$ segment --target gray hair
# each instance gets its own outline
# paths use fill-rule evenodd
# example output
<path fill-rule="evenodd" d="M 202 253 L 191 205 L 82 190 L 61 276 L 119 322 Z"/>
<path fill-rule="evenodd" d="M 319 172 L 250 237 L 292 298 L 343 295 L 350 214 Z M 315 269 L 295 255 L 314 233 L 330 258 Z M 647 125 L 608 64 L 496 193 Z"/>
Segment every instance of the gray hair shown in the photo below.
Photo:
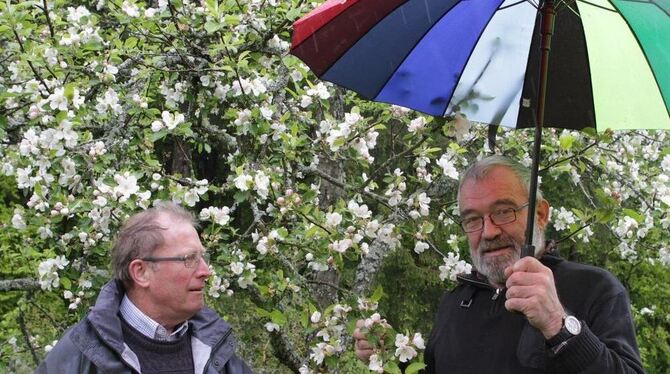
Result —
<path fill-rule="evenodd" d="M 461 188 L 465 181 L 472 179 L 479 181 L 485 178 L 491 170 L 497 167 L 505 167 L 511 170 L 524 187 L 525 192 L 529 194 L 531 174 L 531 170 L 518 162 L 508 157 L 500 155 L 491 155 L 480 160 L 471 165 L 463 174 L 460 180 L 459 184 L 457 201 L 460 201 Z M 536 201 L 539 203 L 544 198 L 538 184 L 536 192 Z"/>
<path fill-rule="evenodd" d="M 198 223 L 193 214 L 175 203 L 169 202 L 159 202 L 154 207 L 135 214 L 124 223 L 119 232 L 112 248 L 111 259 L 114 278 L 122 282 L 127 289 L 132 288 L 133 280 L 128 269 L 130 262 L 135 259 L 150 256 L 153 252 L 164 244 L 165 240 L 162 232 L 170 228 L 159 225 L 159 217 L 167 216 L 177 221 L 190 223 L 194 227 L 198 228 Z"/>

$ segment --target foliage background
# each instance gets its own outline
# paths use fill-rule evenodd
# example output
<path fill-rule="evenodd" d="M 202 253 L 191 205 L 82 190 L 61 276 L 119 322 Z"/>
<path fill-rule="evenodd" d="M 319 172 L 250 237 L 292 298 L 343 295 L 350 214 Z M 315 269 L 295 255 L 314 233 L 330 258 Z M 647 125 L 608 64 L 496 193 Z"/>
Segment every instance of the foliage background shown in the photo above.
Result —
<path fill-rule="evenodd" d="M 287 54 L 292 22 L 317 4 L 300 1 L 259 0 L 201 1 L 6 1 L 0 4 L 0 226 L 0 372 L 30 372 L 67 328 L 84 316 L 108 276 L 108 253 L 115 230 L 126 216 L 159 200 L 174 200 L 187 206 L 203 219 L 202 239 L 213 255 L 208 302 L 235 326 L 241 354 L 258 372 L 364 372 L 368 369 L 353 357 L 350 334 L 355 320 L 378 312 L 396 332 L 412 338 L 417 331 L 427 338 L 440 295 L 454 285 L 450 277 L 464 268 L 469 255 L 465 240 L 454 220 L 457 174 L 472 160 L 495 151 L 529 162 L 530 133 L 499 130 L 495 148 L 485 143 L 487 129 L 460 118 L 434 119 L 396 107 L 364 102 L 354 95 L 317 80 L 300 61 Z M 553 207 L 551 237 L 561 239 L 561 252 L 567 258 L 603 267 L 614 273 L 630 291 L 643 363 L 650 374 L 670 372 L 669 210 L 670 204 L 670 154 L 665 132 L 581 133 L 548 129 L 543 133 L 542 188 Z M 394 372 L 399 357 L 393 345 L 379 351 L 386 371 Z M 420 342 L 404 345 L 416 351 L 415 363 L 421 360 Z"/>

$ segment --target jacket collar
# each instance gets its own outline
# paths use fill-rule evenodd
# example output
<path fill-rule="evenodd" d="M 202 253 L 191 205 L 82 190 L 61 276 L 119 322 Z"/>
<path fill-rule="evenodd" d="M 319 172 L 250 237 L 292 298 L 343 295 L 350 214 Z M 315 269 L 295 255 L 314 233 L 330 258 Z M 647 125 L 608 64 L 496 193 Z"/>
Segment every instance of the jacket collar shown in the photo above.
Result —
<path fill-rule="evenodd" d="M 113 280 L 103 286 L 93 308 L 89 313 L 87 317 L 90 322 L 99 334 L 102 340 L 107 341 L 117 352 L 122 352 L 124 346 L 120 320 L 118 316 L 121 302 L 125 293 L 123 285 L 119 281 Z M 232 329 L 229 324 L 219 317 L 217 313 L 207 307 L 204 307 L 189 320 L 189 324 L 193 327 L 192 334 L 205 343 L 210 346 L 214 346 L 222 336 L 226 335 Z"/>

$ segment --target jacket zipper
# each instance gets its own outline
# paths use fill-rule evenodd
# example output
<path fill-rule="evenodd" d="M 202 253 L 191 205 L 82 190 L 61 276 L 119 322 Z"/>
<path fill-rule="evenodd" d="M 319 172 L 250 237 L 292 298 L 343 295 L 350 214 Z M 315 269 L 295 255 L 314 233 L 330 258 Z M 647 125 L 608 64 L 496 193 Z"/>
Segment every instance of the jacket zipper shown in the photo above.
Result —
<path fill-rule="evenodd" d="M 493 291 L 493 295 L 491 298 L 492 304 L 491 302 L 490 314 L 494 314 L 498 312 L 500 306 L 500 302 L 498 300 L 503 292 L 505 288 L 493 288 L 490 284 L 473 279 L 466 278 L 459 275 L 456 277 L 464 282 L 473 284 L 487 289 Z"/>
<path fill-rule="evenodd" d="M 212 348 L 212 352 L 211 350 L 210 356 L 203 369 L 203 374 L 207 373 L 209 367 L 215 351 L 217 351 L 221 344 L 226 341 L 228 337 L 232 332 L 232 328 L 228 330 L 228 331 L 220 340 L 216 342 L 216 343 Z"/>

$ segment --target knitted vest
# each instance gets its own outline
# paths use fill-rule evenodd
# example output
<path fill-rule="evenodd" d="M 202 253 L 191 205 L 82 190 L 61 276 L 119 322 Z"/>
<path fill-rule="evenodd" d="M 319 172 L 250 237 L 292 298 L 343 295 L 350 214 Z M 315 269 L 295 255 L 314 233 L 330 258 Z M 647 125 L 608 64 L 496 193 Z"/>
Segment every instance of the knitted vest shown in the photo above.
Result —
<path fill-rule="evenodd" d="M 149 338 L 145 336 L 131 326 L 122 318 L 122 329 L 124 341 L 137 356 L 139 360 L 142 374 L 166 373 L 175 374 L 193 374 L 194 368 L 191 345 L 191 337 L 190 332 L 182 335 L 177 341 L 161 341 Z"/>

